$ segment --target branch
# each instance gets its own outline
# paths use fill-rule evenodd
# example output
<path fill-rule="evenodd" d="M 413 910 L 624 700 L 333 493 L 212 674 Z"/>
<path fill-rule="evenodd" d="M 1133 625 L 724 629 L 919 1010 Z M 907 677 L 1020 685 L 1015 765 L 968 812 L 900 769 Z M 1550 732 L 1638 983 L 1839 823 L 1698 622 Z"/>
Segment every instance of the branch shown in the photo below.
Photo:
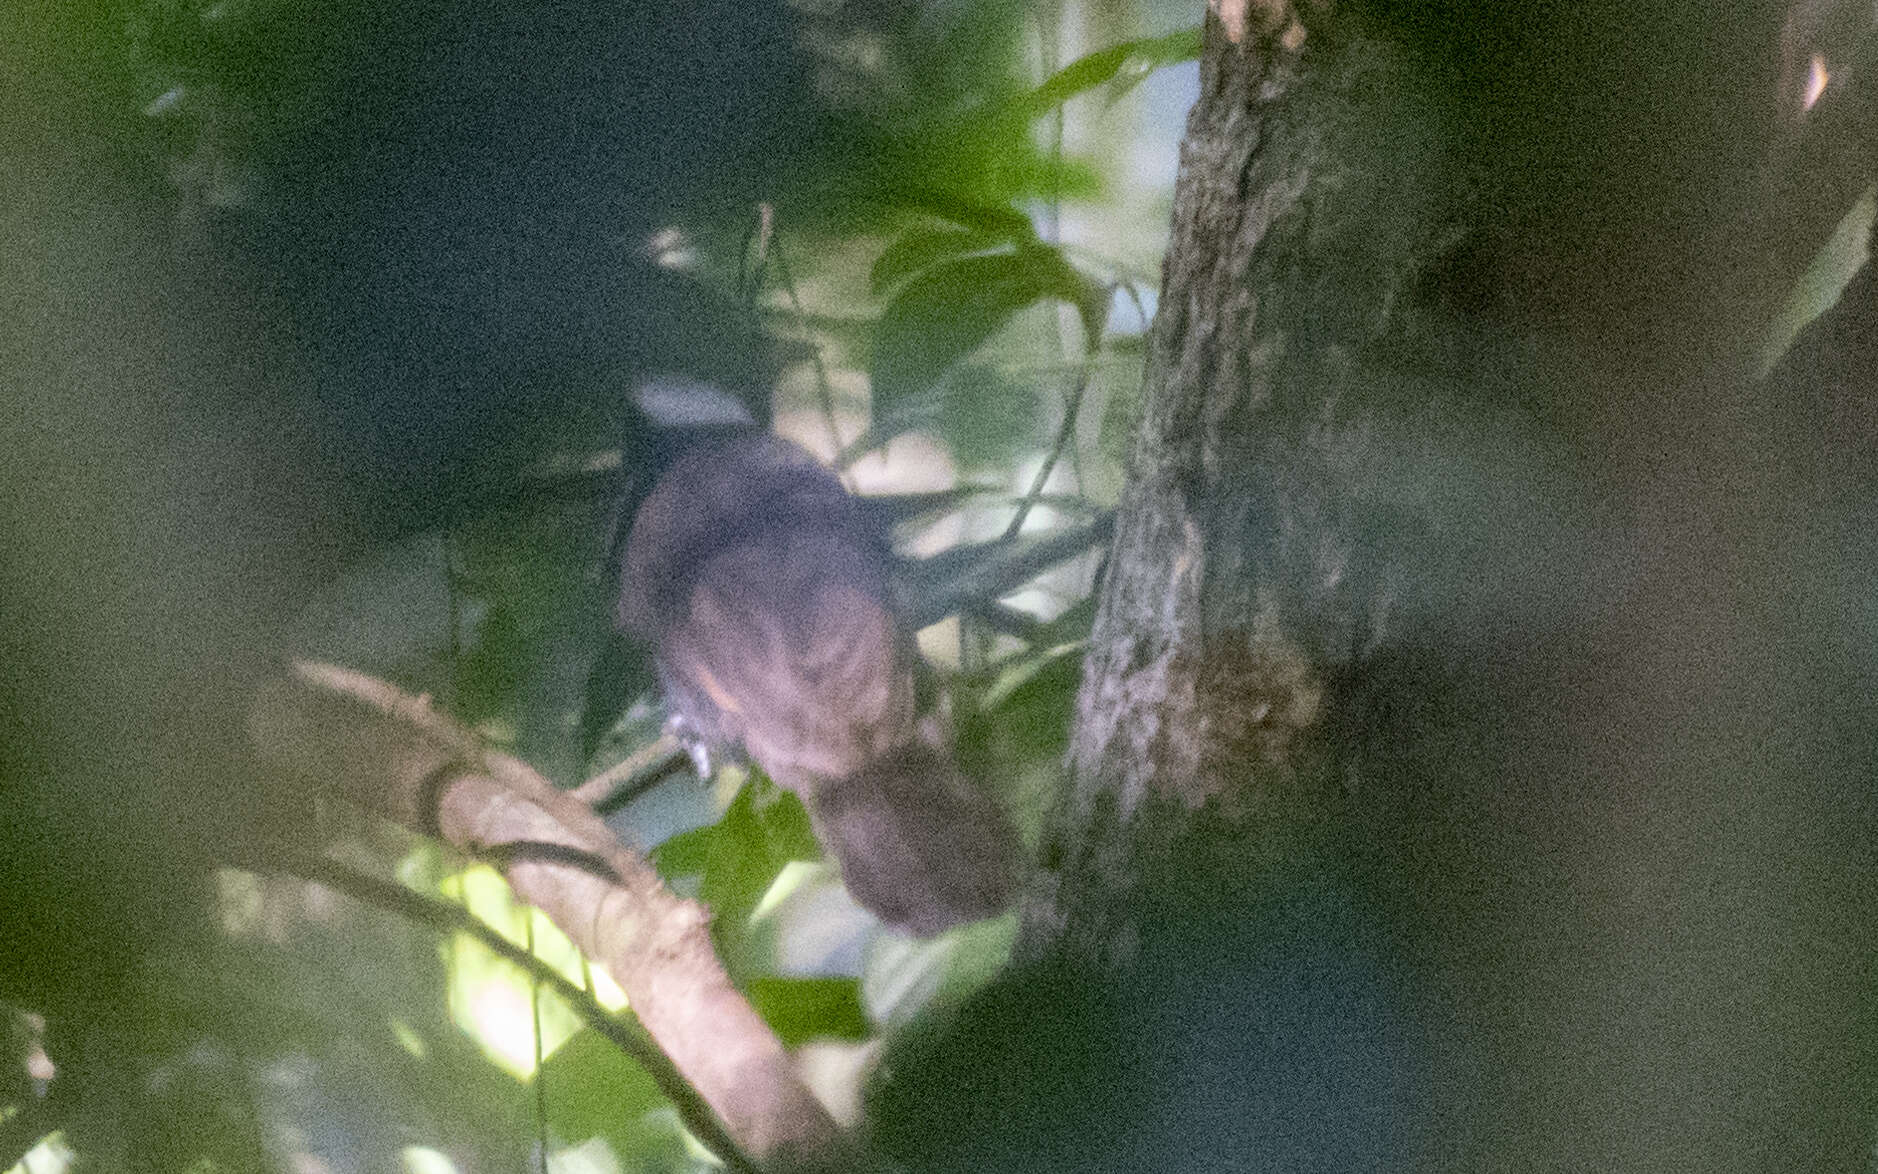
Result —
<path fill-rule="evenodd" d="M 500 857 L 515 893 L 547 914 L 586 955 L 605 967 L 620 984 L 641 1024 L 722 1122 L 726 1135 L 762 1165 L 828 1166 L 848 1156 L 848 1144 L 822 1106 L 802 1083 L 780 1041 L 732 984 L 712 949 L 705 907 L 673 895 L 645 859 L 621 845 L 598 815 L 514 757 L 485 749 L 471 732 L 418 698 L 372 676 L 325 664 L 297 661 L 288 676 L 261 696 L 251 723 L 256 744 L 276 767 L 314 784 L 333 787 L 365 807 L 473 853 Z"/>
<path fill-rule="evenodd" d="M 910 621 L 916 629 L 933 623 L 972 602 L 986 603 L 1007 595 L 1044 571 L 1107 542 L 1114 531 L 1114 513 L 1107 510 L 1088 523 L 1033 537 L 1026 536 L 954 547 L 932 557 L 907 564 L 902 569 L 911 597 L 908 608 Z"/>
<path fill-rule="evenodd" d="M 1076 426 L 1094 367 L 1094 353 L 1092 349 L 1080 366 L 1075 384 L 1067 400 L 1058 433 L 1045 460 L 1039 468 L 1028 491 L 1020 501 L 1002 537 L 1008 540 L 1018 535 L 1065 451 L 1072 444 Z"/>
<path fill-rule="evenodd" d="M 779 239 L 773 241 L 773 258 L 794 315 L 796 327 L 809 347 L 810 356 L 817 379 L 818 401 L 832 446 L 832 453 L 842 452 L 843 444 L 833 400 L 832 384 L 822 350 L 813 333 L 799 296 L 798 289 L 785 257 L 781 243 Z M 770 213 L 769 205 L 764 205 L 766 215 Z"/>
<path fill-rule="evenodd" d="M 657 739 L 568 792 L 579 802 L 601 814 L 619 809 L 674 773 L 674 768 L 689 762 L 684 748 L 673 734 L 663 732 Z"/>
<path fill-rule="evenodd" d="M 467 933 L 489 950 L 526 971 L 535 980 L 549 985 L 585 1023 L 642 1067 L 676 1109 L 687 1127 L 736 1174 L 753 1174 L 755 1168 L 670 1060 L 635 1022 L 618 1019 L 592 998 L 591 992 L 575 984 L 535 954 L 514 943 L 458 905 L 426 897 L 403 886 L 365 875 L 325 857 L 305 855 L 256 865 L 319 884 L 443 934 Z"/>

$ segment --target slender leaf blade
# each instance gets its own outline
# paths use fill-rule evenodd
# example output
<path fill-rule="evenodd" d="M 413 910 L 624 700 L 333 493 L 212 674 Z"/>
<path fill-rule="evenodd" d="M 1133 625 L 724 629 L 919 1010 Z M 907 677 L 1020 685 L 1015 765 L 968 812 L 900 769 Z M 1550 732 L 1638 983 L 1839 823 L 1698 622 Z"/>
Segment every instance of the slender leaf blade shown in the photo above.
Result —
<path fill-rule="evenodd" d="M 889 418 L 913 397 L 929 389 L 950 367 L 983 344 L 1020 310 L 1045 298 L 1065 301 L 1077 307 L 1087 328 L 1098 303 L 1106 307 L 1106 295 L 1051 247 L 1037 246 L 1006 253 L 968 256 L 930 266 L 910 280 L 884 311 L 877 332 L 871 373 L 876 418 Z"/>
<path fill-rule="evenodd" d="M 1024 96 L 1022 105 L 1028 115 L 1035 117 L 1073 97 L 1105 85 L 1112 85 L 1111 102 L 1159 68 L 1199 58 L 1202 48 L 1202 29 L 1196 25 L 1171 34 L 1128 41 L 1093 52 L 1067 65 Z"/>

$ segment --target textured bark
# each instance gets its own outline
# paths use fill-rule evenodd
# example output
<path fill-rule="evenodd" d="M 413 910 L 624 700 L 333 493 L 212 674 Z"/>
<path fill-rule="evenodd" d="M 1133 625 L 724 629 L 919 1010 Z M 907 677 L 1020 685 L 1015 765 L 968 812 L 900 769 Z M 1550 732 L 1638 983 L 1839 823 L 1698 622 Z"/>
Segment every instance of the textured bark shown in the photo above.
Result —
<path fill-rule="evenodd" d="M 1045 872 L 1025 908 L 1024 950 L 1127 957 L 1136 936 L 1137 903 L 1207 808 L 1210 838 L 1241 874 L 1280 864 L 1335 810 L 1338 790 L 1328 729 L 1330 675 L 1373 640 L 1387 614 L 1390 590 L 1362 517 L 1374 419 L 1401 406 L 1403 384 L 1375 359 L 1381 347 L 1415 329 L 1406 312 L 1413 286 L 1451 238 L 1464 185 L 1445 173 L 1437 112 L 1401 49 L 1310 13 L 1260 13 L 1270 31 L 1209 20 L 1200 97 L 1188 124 L 1145 386 L 1145 416 L 1135 443 L 1073 732 L 1070 787 L 1046 846 Z"/>
<path fill-rule="evenodd" d="M 1325 1167 L 1464 1169 L 1852 1169 L 1869 1158 L 1878 999 L 1864 980 L 1878 954 L 1878 803 L 1873 800 L 1870 427 L 1859 400 L 1874 303 L 1869 273 L 1802 337 L 1770 384 L 1753 382 L 1761 337 L 1785 291 L 1869 174 L 1857 86 L 1828 91 L 1797 137 L 1773 135 L 1777 16 L 1759 7 L 1376 5 L 1371 14 L 1434 14 L 1414 35 L 1451 53 L 1435 65 L 1353 14 L 1214 0 L 1145 381 L 1145 406 L 1087 661 L 1064 787 L 1025 906 L 1019 955 L 1127 987 L 1127 1005 L 1177 1005 L 1142 1050 L 1184 1074 L 1219 1036 L 1244 1041 L 1217 1070 L 1248 1074 L 1235 1122 L 1257 1121 L 1279 1088 L 1315 1090 L 1284 1129 L 1352 1127 L 1365 1104 L 1312 1084 L 1340 1052 L 1313 1042 L 1292 1065 L 1271 1060 L 1271 1022 L 1348 1024 L 1417 996 L 1394 974 L 1377 1000 L 1311 1004 L 1333 978 L 1378 957 L 1427 967 L 1464 1026 L 1423 1005 L 1409 1014 L 1438 1039 L 1341 1055 L 1365 1073 L 1406 1072 L 1377 1117 L 1403 1122 L 1434 1086 L 1441 1157 Z M 1318 916 L 1275 953 L 1254 904 L 1327 859 L 1358 866 L 1329 876 L 1396 935 L 1380 948 Z M 1301 942 L 1342 951 L 1322 973 L 1242 976 Z M 1453 515 L 1425 509 L 1417 488 L 1458 474 L 1480 478 Z M 1225 1152 L 1206 1119 L 1169 1132 Z M 1430 1079 L 1414 1065 L 1445 1048 L 1452 1065 Z"/>

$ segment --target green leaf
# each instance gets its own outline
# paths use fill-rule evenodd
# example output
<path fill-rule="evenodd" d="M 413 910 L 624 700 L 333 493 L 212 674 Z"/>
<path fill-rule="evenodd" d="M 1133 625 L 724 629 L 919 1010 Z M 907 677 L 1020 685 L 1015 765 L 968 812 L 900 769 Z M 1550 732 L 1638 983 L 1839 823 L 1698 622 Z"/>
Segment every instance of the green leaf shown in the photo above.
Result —
<path fill-rule="evenodd" d="M 928 430 L 947 445 L 961 470 L 969 472 L 976 469 L 1005 470 L 1036 444 L 1043 408 L 1041 389 L 1033 381 L 1016 382 L 987 364 L 961 363 L 926 390 L 903 399 L 892 413 L 878 416 L 866 434 L 855 443 L 859 451 L 870 451 L 909 431 Z M 978 487 L 946 503 L 954 508 L 970 497 L 991 492 Z"/>
<path fill-rule="evenodd" d="M 455 709 L 467 722 L 476 723 L 509 710 L 526 681 L 524 667 L 533 648 L 514 609 L 502 601 L 491 606 L 470 634 L 462 655 L 455 665 L 454 683 Z"/>
<path fill-rule="evenodd" d="M 854 189 L 874 208 L 927 214 L 965 228 L 983 231 L 1018 245 L 1039 242 L 1026 213 L 1018 210 L 1023 201 L 1052 198 L 1094 198 L 1104 190 L 1104 169 L 1091 160 L 1043 149 L 1023 103 L 1029 90 L 973 104 L 908 135 L 902 135 L 880 156 L 875 172 Z"/>
<path fill-rule="evenodd" d="M 1007 236 L 982 230 L 946 226 L 911 229 L 884 250 L 870 270 L 870 291 L 880 293 L 908 276 L 937 262 L 963 254 L 994 248 L 1006 242 Z"/>
<path fill-rule="evenodd" d="M 668 877 L 697 876 L 705 871 L 720 833 L 717 825 L 713 824 L 695 828 L 669 837 L 654 849 L 652 855 L 661 875 Z"/>
<path fill-rule="evenodd" d="M 771 855 L 754 803 L 755 784 L 746 783 L 718 823 L 714 825 L 697 895 L 712 910 L 711 934 L 718 953 L 734 981 L 741 983 L 752 973 L 764 969 L 761 945 L 752 939 L 750 918 L 784 863 Z"/>
<path fill-rule="evenodd" d="M 989 715 L 997 716 L 1007 704 L 1022 704 L 1018 699 L 1026 688 L 1053 666 L 1066 661 L 1078 664 L 1086 645 L 1086 623 L 1085 638 L 1044 645 L 1036 654 L 1015 657 L 998 669 L 995 676 L 985 688 L 979 703 Z M 1076 605 L 1083 615 L 1087 614 L 1087 599 Z"/>
<path fill-rule="evenodd" d="M 1008 206 L 977 201 L 938 190 L 914 188 L 892 192 L 891 202 L 906 208 L 923 212 L 998 241 L 1022 246 L 1039 242 L 1028 216 Z"/>
<path fill-rule="evenodd" d="M 891 418 L 910 398 L 930 388 L 949 367 L 987 341 L 1019 310 L 1045 299 L 1065 300 L 1079 309 L 1091 345 L 1098 335 L 1107 304 L 1107 290 L 1077 271 L 1052 247 L 1034 246 L 1007 253 L 965 257 L 930 266 L 911 279 L 888 306 L 878 325 L 871 372 L 876 418 Z"/>
<path fill-rule="evenodd" d="M 704 876 L 700 897 L 710 903 L 719 921 L 749 917 L 784 865 L 794 860 L 817 860 L 822 855 L 803 805 L 793 794 L 753 780 L 741 789 L 718 822 L 673 835 L 653 849 L 653 858 L 662 875 L 669 877 Z"/>
<path fill-rule="evenodd" d="M 1081 681 L 1084 644 L 1079 641 L 1050 648 L 1044 654 L 1017 667 L 994 685 L 994 699 L 975 724 L 983 727 L 970 732 L 970 742 L 990 756 L 1004 773 L 1035 762 L 1058 760 L 1066 752 L 1069 728 L 1077 691 Z M 961 730 L 962 745 L 967 741 L 967 731 Z"/>
<path fill-rule="evenodd" d="M 955 372 L 953 378 L 946 380 L 935 424 L 938 433 L 962 469 L 1005 469 L 1014 466 L 1020 454 L 1035 444 L 1043 413 L 1042 395 L 1034 382 L 1018 383 L 1004 377 L 999 371 L 979 365 L 966 365 Z"/>
<path fill-rule="evenodd" d="M 759 935 L 753 935 L 750 919 L 786 865 L 795 860 L 819 860 L 820 852 L 801 801 L 753 773 L 716 824 L 671 837 L 654 854 L 662 874 L 669 876 L 700 875 L 698 897 L 712 909 L 712 935 L 727 968 L 739 982 L 751 972 L 767 968 L 765 949 Z"/>
<path fill-rule="evenodd" d="M 865 1039 L 871 1031 L 861 1000 L 858 978 L 790 978 L 765 976 L 750 980 L 745 990 L 751 1002 L 786 1046 L 793 1047 L 815 1038 Z"/>
<path fill-rule="evenodd" d="M 768 888 L 784 861 L 773 857 L 756 811 L 753 784 L 745 784 L 714 828 L 719 833 L 712 839 L 699 896 L 712 908 L 715 928 L 741 928 Z"/>
<path fill-rule="evenodd" d="M 666 1102 L 654 1081 L 638 1064 L 595 1031 L 581 1031 L 550 1055 L 540 1075 L 549 1099 L 550 1118 L 557 1133 L 575 1140 L 601 1135 L 625 1144 L 636 1131 L 629 1127 L 646 1111 Z"/>
<path fill-rule="evenodd" d="M 1064 67 L 1024 97 L 1021 104 L 1028 115 L 1033 116 L 1043 113 L 1072 97 L 1106 84 L 1110 86 L 1109 102 L 1115 101 L 1158 68 L 1200 58 L 1202 48 L 1202 29 L 1197 25 L 1171 34 L 1125 42 L 1091 53 Z"/>
<path fill-rule="evenodd" d="M 677 1113 L 638 1064 L 597 1033 L 589 1031 L 575 1036 L 552 1055 L 539 1075 L 546 1098 L 548 1120 L 556 1136 L 577 1142 L 601 1137 L 627 1169 L 639 1171 L 687 1171 L 717 1168 L 699 1163 L 697 1143 L 690 1140 Z M 580 1164 L 567 1160 L 569 1168 Z"/>
<path fill-rule="evenodd" d="M 823 854 L 815 837 L 805 807 L 793 793 L 776 788 L 772 795 L 756 808 L 769 854 L 779 870 L 782 865 L 795 860 L 819 860 Z"/>

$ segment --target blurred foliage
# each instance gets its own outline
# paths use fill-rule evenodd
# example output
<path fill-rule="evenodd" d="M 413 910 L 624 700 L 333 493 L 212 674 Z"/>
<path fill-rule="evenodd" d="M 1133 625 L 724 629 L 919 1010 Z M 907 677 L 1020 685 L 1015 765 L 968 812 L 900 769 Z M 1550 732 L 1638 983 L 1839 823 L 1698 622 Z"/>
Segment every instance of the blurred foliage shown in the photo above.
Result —
<path fill-rule="evenodd" d="M 756 1009 L 762 1014 L 786 1045 L 795 1046 L 812 1040 L 829 1038 L 865 1039 L 872 1029 L 861 1004 L 858 980 L 853 978 L 791 978 L 762 975 L 748 982 L 747 993 Z"/>
<path fill-rule="evenodd" d="M 820 858 L 804 807 L 795 797 L 758 779 L 741 787 L 723 816 L 715 823 L 667 840 L 654 855 L 662 874 L 673 877 L 697 876 L 697 896 L 713 910 L 712 932 L 719 951 L 734 980 L 760 971 L 762 961 L 753 956 L 748 930 L 752 916 L 785 865 L 794 860 Z"/>
<path fill-rule="evenodd" d="M 1201 51 L 1201 30 L 1197 26 L 1166 35 L 1126 41 L 1094 52 L 1064 67 L 1041 84 L 1025 98 L 1026 106 L 1039 115 L 1047 112 L 1068 99 L 1100 87 L 1110 105 L 1120 99 L 1157 69 L 1184 61 L 1197 60 Z"/>
<path fill-rule="evenodd" d="M 929 389 L 939 377 L 999 330 L 1016 311 L 1046 299 L 1062 300 L 1079 309 L 1089 349 L 1097 344 L 1108 293 L 1075 271 L 1057 250 L 1029 244 L 1013 252 L 975 255 L 943 260 L 916 273 L 890 302 L 875 331 L 871 385 L 875 412 L 892 416 L 908 398 Z"/>
<path fill-rule="evenodd" d="M 951 455 L 963 471 L 996 470 L 1011 467 L 1029 447 L 1028 438 L 1036 435 L 1044 415 L 1044 400 L 1037 387 L 986 364 L 963 363 L 954 366 L 943 378 L 928 414 L 907 410 L 902 416 L 917 421 L 912 427 L 927 427 L 944 437 Z"/>
<path fill-rule="evenodd" d="M 686 1142 L 686 1134 L 655 1085 L 637 1065 L 591 1031 L 576 1037 L 550 1059 L 543 1071 L 550 1116 L 560 1136 L 577 1141 L 601 1138 L 619 1155 L 629 1155 L 638 1169 L 668 1171 L 694 1171 L 715 1168 L 695 1154 Z"/>
<path fill-rule="evenodd" d="M 1878 216 L 1878 191 L 1868 186 L 1845 214 L 1832 236 L 1822 244 L 1805 271 L 1798 277 L 1783 306 L 1768 329 L 1761 356 L 1761 375 L 1771 371 L 1806 325 L 1833 307 L 1852 277 L 1870 261 L 1873 220 Z"/>

